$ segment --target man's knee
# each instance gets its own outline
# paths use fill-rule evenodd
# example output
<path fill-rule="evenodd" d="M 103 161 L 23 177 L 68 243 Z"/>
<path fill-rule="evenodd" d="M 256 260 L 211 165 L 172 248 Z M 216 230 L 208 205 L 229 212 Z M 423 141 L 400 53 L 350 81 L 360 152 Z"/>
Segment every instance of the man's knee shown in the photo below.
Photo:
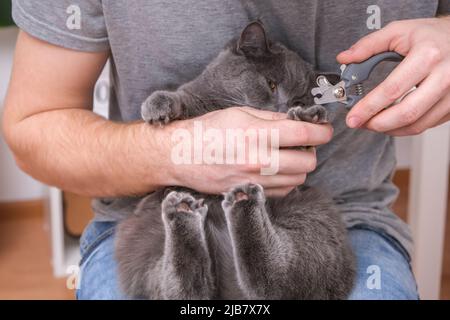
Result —
<path fill-rule="evenodd" d="M 402 251 L 398 249 L 398 244 L 391 243 L 396 240 L 394 240 L 373 230 L 359 229 L 349 229 L 349 235 L 350 241 L 357 259 L 357 274 L 354 287 L 349 299 L 354 300 L 414 300 L 418 299 L 417 286 L 410 265 L 409 261 Z"/>

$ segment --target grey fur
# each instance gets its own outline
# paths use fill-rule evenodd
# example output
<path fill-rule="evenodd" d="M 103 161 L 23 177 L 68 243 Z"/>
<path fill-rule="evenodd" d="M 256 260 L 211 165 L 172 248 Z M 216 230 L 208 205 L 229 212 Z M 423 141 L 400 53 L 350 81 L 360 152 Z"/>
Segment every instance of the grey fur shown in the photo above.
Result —
<path fill-rule="evenodd" d="M 298 187 L 283 198 L 266 198 L 262 187 L 255 184 L 246 184 L 234 188 L 223 196 L 201 194 L 193 190 L 177 187 L 156 191 L 142 199 L 132 216 L 121 222 L 117 227 L 116 250 L 120 281 L 125 293 L 131 297 L 154 299 L 345 299 L 351 290 L 355 273 L 355 262 L 338 212 L 332 201 L 314 189 Z M 240 105 L 275 111 L 287 112 L 290 119 L 319 123 L 327 123 L 328 115 L 322 106 L 313 106 L 309 91 L 317 73 L 296 54 L 278 43 L 270 43 L 260 22 L 253 22 L 246 27 L 238 40 L 232 40 L 199 77 L 172 92 L 156 91 L 142 104 L 142 116 L 149 123 L 162 125 L 174 120 L 195 117 L 217 109 Z M 271 82 L 278 86 L 272 91 Z"/>

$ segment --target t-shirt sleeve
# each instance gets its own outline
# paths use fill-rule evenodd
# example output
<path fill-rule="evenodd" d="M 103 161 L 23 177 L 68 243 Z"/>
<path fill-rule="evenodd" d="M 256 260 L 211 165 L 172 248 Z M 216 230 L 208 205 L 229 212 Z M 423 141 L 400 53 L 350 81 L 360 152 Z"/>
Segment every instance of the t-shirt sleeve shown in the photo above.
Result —
<path fill-rule="evenodd" d="M 109 44 L 101 0 L 79 0 L 75 2 L 72 0 L 41 0 L 37 1 L 31 0 L 13 0 L 12 5 L 12 16 L 17 26 L 34 37 L 58 46 L 81 51 L 104 51 L 109 49 Z"/>

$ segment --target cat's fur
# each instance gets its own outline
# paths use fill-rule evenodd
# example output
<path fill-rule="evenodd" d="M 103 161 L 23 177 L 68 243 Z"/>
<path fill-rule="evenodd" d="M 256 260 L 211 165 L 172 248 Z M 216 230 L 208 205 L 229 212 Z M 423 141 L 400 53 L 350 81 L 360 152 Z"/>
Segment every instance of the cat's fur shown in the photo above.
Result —
<path fill-rule="evenodd" d="M 224 196 L 202 194 L 183 188 L 170 188 L 153 192 L 141 201 L 134 215 L 121 222 L 117 227 L 116 252 L 120 281 L 125 293 L 132 297 L 158 299 L 345 299 L 351 290 L 355 272 L 354 261 L 339 214 L 333 203 L 314 189 L 298 187 L 283 198 L 266 198 L 262 187 L 254 183 L 234 187 Z M 142 105 L 142 115 L 146 122 L 164 124 L 176 119 L 186 119 L 219 109 L 237 105 L 247 105 L 266 110 L 287 112 L 290 119 L 321 123 L 327 122 L 327 111 L 321 106 L 313 106 L 309 91 L 316 75 L 313 69 L 296 54 L 278 43 L 269 43 L 262 24 L 254 22 L 246 27 L 238 40 L 233 41 L 211 62 L 200 76 L 173 92 L 155 91 Z M 277 84 L 276 91 L 271 91 L 270 82 Z"/>

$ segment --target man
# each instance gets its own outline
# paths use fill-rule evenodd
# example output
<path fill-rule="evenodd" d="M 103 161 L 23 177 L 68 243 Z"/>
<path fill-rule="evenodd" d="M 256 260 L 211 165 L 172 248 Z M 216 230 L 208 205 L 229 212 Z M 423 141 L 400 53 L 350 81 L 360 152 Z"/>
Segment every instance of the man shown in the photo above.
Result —
<path fill-rule="evenodd" d="M 74 4 L 69 0 L 29 2 L 18 0 L 13 3 L 13 16 L 20 29 L 12 77 L 7 98 L 3 125 L 5 136 L 21 169 L 47 184 L 89 196 L 105 198 L 94 201 L 95 220 L 87 227 L 81 240 L 82 274 L 78 297 L 84 299 L 125 298 L 118 287 L 113 248 L 115 223 L 111 218 L 126 215 L 132 210 L 133 200 L 122 196 L 147 193 L 164 186 L 179 185 L 206 192 L 219 193 L 245 181 L 260 183 L 272 195 L 284 195 L 301 183 L 321 188 L 330 193 L 340 207 L 358 263 L 358 276 L 350 299 L 418 299 L 417 289 L 410 267 L 411 236 L 407 226 L 389 210 L 398 193 L 390 180 L 395 164 L 392 136 L 416 134 L 450 119 L 450 63 L 450 18 L 434 16 L 448 12 L 448 1 L 403 0 L 392 3 L 377 0 L 317 1 L 239 1 L 235 0 L 165 1 L 93 1 L 81 0 Z M 286 120 L 284 115 L 244 108 L 233 108 L 212 113 L 195 119 L 202 122 L 204 128 L 262 128 L 279 130 L 284 145 L 318 145 L 317 152 L 280 150 L 280 172 L 269 179 L 247 166 L 225 165 L 174 165 L 170 159 L 172 132 L 180 127 L 192 130 L 192 120 L 178 121 L 163 128 L 154 128 L 139 121 L 140 104 L 154 90 L 184 83 L 198 75 L 229 39 L 235 37 L 248 22 L 260 18 L 270 31 L 271 38 L 281 41 L 321 71 L 337 71 L 339 63 L 360 62 L 382 51 L 395 51 L 407 57 L 387 78 L 385 72 L 393 66 L 374 71 L 367 87 L 373 90 L 347 114 L 343 109 L 336 110 L 333 125 L 315 125 Z M 112 64 L 110 121 L 95 115 L 91 110 L 94 84 L 108 57 Z M 384 109 L 419 82 L 420 87 L 393 108 Z M 378 282 L 368 278 L 378 275 Z M 356 42 L 348 51 L 340 52 Z"/>

